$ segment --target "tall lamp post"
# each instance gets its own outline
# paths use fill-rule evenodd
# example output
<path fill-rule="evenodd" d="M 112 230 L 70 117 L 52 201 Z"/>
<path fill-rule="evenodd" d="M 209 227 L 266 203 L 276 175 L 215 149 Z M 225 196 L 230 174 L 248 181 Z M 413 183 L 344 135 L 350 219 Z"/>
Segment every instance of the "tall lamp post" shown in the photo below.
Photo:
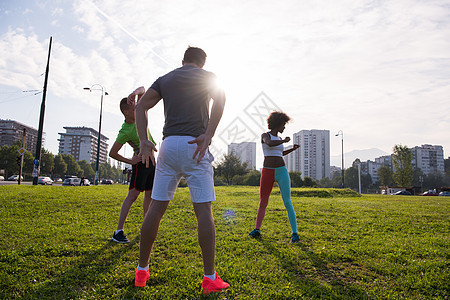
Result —
<path fill-rule="evenodd" d="M 343 131 L 341 130 L 339 130 L 337 134 L 334 136 L 338 136 L 341 135 L 341 139 L 342 155 L 342 177 L 341 175 L 342 179 L 342 188 L 346 187 L 345 186 L 344 181 L 344 155 L 343 138 Z"/>
<path fill-rule="evenodd" d="M 101 135 L 102 112 L 103 96 L 104 95 L 108 95 L 103 86 L 99 84 L 95 84 L 90 87 L 85 87 L 84 90 L 88 90 L 91 92 L 94 90 L 101 90 L 102 94 L 101 95 L 101 104 L 100 111 L 99 124 L 98 137 L 97 146 L 96 165 L 95 174 L 94 185 L 98 185 L 99 175 L 99 157 L 100 153 Z M 99 87 L 100 88 L 95 88 L 95 87 Z"/>

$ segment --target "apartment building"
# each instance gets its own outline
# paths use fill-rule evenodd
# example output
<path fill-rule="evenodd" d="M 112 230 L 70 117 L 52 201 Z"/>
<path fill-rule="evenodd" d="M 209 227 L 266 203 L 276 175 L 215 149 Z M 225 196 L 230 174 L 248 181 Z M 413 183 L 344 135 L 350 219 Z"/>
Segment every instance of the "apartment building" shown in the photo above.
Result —
<path fill-rule="evenodd" d="M 91 162 L 96 161 L 98 140 L 98 131 L 87 127 L 62 127 L 67 131 L 64 133 L 59 133 L 60 137 L 59 142 L 59 154 L 72 154 L 77 161 L 81 161 L 84 160 L 90 163 Z M 108 154 L 108 143 L 107 145 L 108 138 L 101 134 L 99 163 L 107 162 Z"/>
<path fill-rule="evenodd" d="M 444 173 L 445 171 L 444 166 L 444 162 L 443 147 L 439 145 L 432 145 L 426 144 L 421 146 L 416 146 L 410 149 L 413 155 L 412 162 L 413 167 L 421 169 L 423 173 L 427 175 L 435 173 Z"/>
<path fill-rule="evenodd" d="M 13 120 L 6 120 L 0 119 L 0 146 L 9 146 L 13 144 L 17 141 L 22 142 L 24 137 L 24 128 L 25 130 L 25 149 L 35 155 L 38 134 L 38 130 L 29 126 Z M 44 137 L 45 133 L 43 133 L 42 142 L 42 146 L 44 143 Z"/>
<path fill-rule="evenodd" d="M 301 147 L 289 155 L 293 155 L 293 166 L 292 171 L 298 171 L 302 173 L 302 178 L 306 177 L 310 177 L 316 180 L 319 180 L 325 177 L 330 177 L 330 135 L 329 130 L 318 130 L 315 129 L 311 130 L 302 130 L 293 135 L 293 143 L 297 144 Z M 287 158 L 288 161 L 291 158 Z"/>
<path fill-rule="evenodd" d="M 378 170 L 383 164 L 381 163 L 368 160 L 365 162 L 361 162 L 361 174 L 367 174 L 371 176 L 372 182 L 373 184 L 377 182 L 379 178 L 378 175 Z"/>
<path fill-rule="evenodd" d="M 240 143 L 232 143 L 228 145 L 228 154 L 232 153 L 239 158 L 242 163 L 247 163 L 247 168 L 253 171 L 256 167 L 256 142 L 242 142 Z"/>

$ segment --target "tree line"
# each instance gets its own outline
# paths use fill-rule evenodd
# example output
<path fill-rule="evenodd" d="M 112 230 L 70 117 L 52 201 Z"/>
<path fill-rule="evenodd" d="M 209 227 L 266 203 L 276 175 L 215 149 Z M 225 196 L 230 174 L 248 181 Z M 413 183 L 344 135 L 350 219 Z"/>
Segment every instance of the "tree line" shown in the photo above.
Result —
<path fill-rule="evenodd" d="M 40 165 L 40 176 L 47 176 L 53 179 L 60 178 L 64 179 L 65 175 L 84 177 L 92 181 L 94 180 L 95 172 L 96 162 L 90 163 L 84 160 L 82 161 L 76 161 L 72 155 L 66 154 L 60 154 L 54 155 L 42 147 Z M 21 147 L 20 140 L 9 146 L 0 146 L 0 169 L 4 170 L 6 178 L 10 176 L 19 174 L 19 166 L 17 162 L 17 158 L 19 155 L 18 151 Z M 124 176 L 122 170 L 110 165 L 109 163 L 99 163 L 99 178 L 104 179 L 111 179 L 115 181 L 120 181 Z M 34 157 L 32 153 L 28 151 L 26 151 L 23 156 L 23 164 L 22 173 L 26 181 L 32 178 L 32 172 L 34 167 L 33 163 Z"/>
<path fill-rule="evenodd" d="M 392 157 L 393 167 L 385 166 L 380 167 L 377 173 L 378 177 L 378 181 L 373 184 L 372 177 L 368 174 L 361 174 L 361 188 L 363 192 L 375 192 L 379 190 L 380 186 L 420 187 L 425 190 L 443 187 L 450 187 L 450 158 L 444 160 L 445 166 L 445 173 L 434 173 L 426 175 L 418 168 L 413 168 L 412 163 L 412 153 L 408 147 L 400 145 L 395 145 L 393 149 L 393 153 Z M 246 163 L 242 163 L 235 154 L 224 155 L 214 168 L 214 175 L 215 185 L 240 185 L 259 186 L 261 173 L 256 170 L 249 170 Z M 309 187 L 338 188 L 342 188 L 342 178 L 340 172 L 336 172 L 332 178 L 325 177 L 318 181 L 308 177 L 301 178 L 301 172 L 289 172 L 291 180 L 291 187 Z M 344 171 L 345 187 L 358 190 L 359 186 L 358 166 L 361 162 L 360 159 L 356 159 L 351 166 Z"/>
<path fill-rule="evenodd" d="M 380 167 L 377 173 L 379 180 L 381 186 L 391 186 L 396 185 L 402 187 L 420 187 L 424 190 L 427 190 L 444 187 L 450 187 L 450 158 L 444 160 L 444 173 L 438 172 L 426 174 L 419 168 L 413 168 L 412 161 L 413 156 L 410 149 L 406 146 L 399 145 L 395 145 L 393 149 L 392 161 L 393 163 L 393 170 L 388 166 L 384 166 Z"/>
<path fill-rule="evenodd" d="M 237 156 L 236 157 L 233 153 L 226 155 L 214 166 L 214 177 L 215 185 L 237 185 L 260 186 L 260 181 L 261 171 L 247 169 L 247 163 L 242 163 Z M 318 185 L 316 181 L 310 177 L 301 178 L 301 172 L 289 172 L 291 181 L 291 187 L 317 187 Z"/>

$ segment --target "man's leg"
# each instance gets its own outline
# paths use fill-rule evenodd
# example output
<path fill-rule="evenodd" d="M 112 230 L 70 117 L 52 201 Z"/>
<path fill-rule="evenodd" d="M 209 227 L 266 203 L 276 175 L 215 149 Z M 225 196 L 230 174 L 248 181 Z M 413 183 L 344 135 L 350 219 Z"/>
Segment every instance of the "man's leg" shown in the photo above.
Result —
<path fill-rule="evenodd" d="M 152 200 L 149 208 L 144 218 L 141 229 L 140 248 L 139 267 L 144 268 L 148 266 L 148 263 L 153 244 L 156 238 L 158 232 L 161 219 L 165 212 L 167 208 L 170 201 L 160 201 Z"/>
<path fill-rule="evenodd" d="M 197 218 L 198 226 L 198 240 L 202 251 L 202 255 L 204 267 L 204 274 L 209 275 L 215 274 L 214 263 L 215 265 L 215 228 L 214 221 L 211 208 L 211 202 L 207 202 L 203 203 L 193 203 L 195 213 Z"/>
<path fill-rule="evenodd" d="M 147 212 L 149 207 L 152 200 L 151 198 L 152 190 L 146 190 L 144 195 L 143 206 L 143 215 L 144 219 Z"/>
<path fill-rule="evenodd" d="M 127 196 L 123 202 L 121 209 L 118 223 L 117 228 L 117 230 L 122 230 L 130 209 L 135 200 L 137 199 L 140 193 L 140 192 L 135 189 L 135 188 L 131 188 L 133 189 L 130 189 Z"/>

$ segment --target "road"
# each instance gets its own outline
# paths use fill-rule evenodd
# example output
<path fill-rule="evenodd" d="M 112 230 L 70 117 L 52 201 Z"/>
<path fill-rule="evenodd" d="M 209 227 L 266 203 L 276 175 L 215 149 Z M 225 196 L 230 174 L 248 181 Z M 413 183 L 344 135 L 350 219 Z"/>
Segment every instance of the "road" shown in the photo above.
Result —
<path fill-rule="evenodd" d="M 0 185 L 18 185 L 18 182 L 16 181 L 8 181 L 4 180 L 6 181 L 0 181 Z M 22 180 L 21 185 L 32 185 L 32 181 L 23 181 Z M 52 185 L 61 185 L 61 183 L 55 183 Z"/>

